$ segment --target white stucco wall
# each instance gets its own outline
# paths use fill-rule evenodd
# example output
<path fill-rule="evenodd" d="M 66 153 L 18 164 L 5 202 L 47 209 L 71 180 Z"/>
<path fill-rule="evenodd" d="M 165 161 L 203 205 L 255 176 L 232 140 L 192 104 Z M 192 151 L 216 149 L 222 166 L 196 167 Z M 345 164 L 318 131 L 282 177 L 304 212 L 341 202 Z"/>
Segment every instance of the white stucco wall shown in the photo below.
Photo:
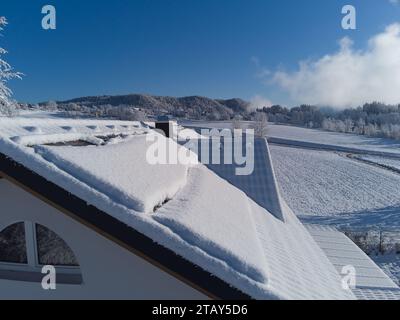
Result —
<path fill-rule="evenodd" d="M 206 296 L 150 264 L 144 260 L 65 215 L 4 179 L 0 179 L 0 230 L 16 222 L 29 221 L 41 224 L 52 230 L 65 240 L 74 252 L 80 264 L 84 283 L 80 285 L 57 285 L 56 291 L 47 291 L 43 290 L 40 283 L 34 283 L 0 280 L 0 299 L 152 299 L 206 299 Z"/>

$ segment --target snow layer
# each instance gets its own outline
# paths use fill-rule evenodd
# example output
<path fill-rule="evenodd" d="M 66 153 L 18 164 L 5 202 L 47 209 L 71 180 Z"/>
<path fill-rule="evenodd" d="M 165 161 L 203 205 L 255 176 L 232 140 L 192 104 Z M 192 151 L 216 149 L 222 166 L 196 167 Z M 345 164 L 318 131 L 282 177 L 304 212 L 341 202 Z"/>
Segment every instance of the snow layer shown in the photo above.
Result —
<path fill-rule="evenodd" d="M 254 217 L 258 235 L 268 264 L 268 268 L 270 276 L 268 284 L 269 290 L 280 295 L 282 299 L 303 300 L 343 300 L 354 299 L 353 294 L 349 291 L 342 288 L 340 278 L 334 267 L 323 252 L 312 238 L 305 228 L 286 205 L 284 205 L 286 220 L 283 222 L 271 215 L 266 213 L 264 209 L 252 202 L 252 210 Z"/>
<path fill-rule="evenodd" d="M 172 210 L 160 209 L 166 217 L 173 216 L 178 212 L 181 217 L 185 212 L 192 217 L 190 201 L 203 207 L 205 211 L 197 212 L 199 216 L 192 219 L 199 224 L 188 224 L 186 229 L 170 229 L 171 223 L 161 224 L 156 216 L 142 214 L 128 208 L 109 196 L 68 173 L 36 154 L 32 148 L 22 147 L 7 139 L 0 139 L 0 151 L 51 181 L 111 215 L 215 275 L 255 298 L 262 299 L 353 299 L 352 295 L 338 287 L 340 280 L 326 258 L 294 216 L 289 212 L 288 221 L 284 223 L 253 202 L 251 202 L 248 216 L 238 217 L 237 210 L 235 216 L 223 208 L 227 205 L 226 199 L 234 199 L 242 208 L 249 199 L 243 194 L 215 175 L 205 169 L 195 169 L 206 175 L 204 184 L 200 184 L 201 188 L 196 187 L 197 179 L 190 179 L 186 190 L 199 190 L 191 194 L 185 207 L 187 211 L 181 209 L 185 191 L 166 205 Z M 210 224 L 208 220 L 207 210 L 215 207 L 222 208 Z M 216 184 L 221 187 L 212 190 L 214 198 L 207 200 L 206 196 L 210 193 L 209 183 Z M 252 227 L 252 218 L 257 230 L 252 234 L 248 229 Z M 241 236 L 242 232 L 246 235 L 250 234 L 249 238 Z M 212 228 L 212 232 L 207 232 L 207 228 Z M 192 242 L 199 237 L 201 241 Z M 298 283 L 306 284 L 304 287 Z M 197 177 L 195 171 L 193 177 Z"/>
<path fill-rule="evenodd" d="M 242 291 L 256 298 L 263 299 L 277 299 L 278 297 L 266 289 L 264 283 L 257 283 L 233 268 L 222 259 L 216 258 L 200 248 L 195 244 L 189 243 L 173 232 L 167 227 L 155 221 L 151 215 L 143 214 L 128 208 L 120 204 L 101 192 L 79 180 L 36 154 L 33 149 L 22 147 L 7 139 L 0 139 L 0 152 L 12 157 L 16 161 L 54 183 L 84 200 L 90 205 L 94 206 L 105 212 L 149 237 L 159 244 L 168 248 L 207 271 L 223 280 Z"/>
<path fill-rule="evenodd" d="M 378 138 L 371 138 L 359 135 L 329 132 L 323 131 L 296 127 L 292 126 L 276 125 L 270 124 L 268 128 L 268 137 L 298 141 L 324 145 L 338 146 L 346 148 L 376 152 L 400 154 L 400 143 L 394 140 Z"/>
<path fill-rule="evenodd" d="M 279 185 L 284 198 L 297 215 L 329 216 L 343 214 L 364 213 L 393 208 L 400 208 L 400 176 L 396 174 L 380 168 L 357 162 L 331 152 L 315 151 L 276 146 L 271 146 L 272 157 Z"/>
<path fill-rule="evenodd" d="M 264 208 L 257 204 L 240 191 L 201 165 L 191 168 L 185 166 L 174 168 L 163 165 L 149 166 L 145 159 L 146 141 L 143 136 L 132 137 L 116 143 L 103 146 L 61 147 L 37 146 L 32 149 L 6 138 L 21 135 L 18 120 L 14 129 L 9 122 L 6 129 L 1 128 L 0 151 L 26 167 L 135 229 L 235 287 L 257 299 L 354 299 L 353 294 L 341 288 L 339 275 L 322 251 L 288 207 L 284 207 L 285 221 L 278 219 Z M 57 134 L 59 123 L 48 123 L 40 125 L 43 134 Z M 167 197 L 173 198 L 154 214 L 145 214 Z M 77 128 L 77 124 L 68 122 L 61 125 Z M 78 132 L 85 133 L 83 126 L 79 126 Z M 110 129 L 101 125 L 104 134 Z M 85 122 L 85 127 L 92 125 Z"/>
<path fill-rule="evenodd" d="M 356 286 L 359 288 L 381 288 L 399 289 L 397 285 L 359 248 L 347 236 L 333 228 L 311 225 L 306 227 L 319 245 L 324 251 L 339 273 L 341 273 L 344 267 L 351 265 L 356 268 L 357 282 Z"/>
<path fill-rule="evenodd" d="M 199 166 L 191 170 L 190 181 L 187 187 L 170 203 L 164 206 L 157 213 L 154 218 L 168 227 L 187 241 L 198 246 L 204 250 L 210 252 L 213 256 L 223 259 L 229 264 L 256 281 L 261 282 L 267 281 L 267 267 L 259 241 L 256 235 L 256 230 L 246 195 L 239 190 L 230 185 L 203 166 Z"/>
<path fill-rule="evenodd" d="M 383 255 L 372 257 L 376 264 L 380 266 L 380 267 L 386 274 L 390 275 L 393 281 L 398 285 L 400 285 L 400 254 L 396 254 L 398 255 Z"/>
<path fill-rule="evenodd" d="M 195 244 L 205 251 L 218 258 L 222 259 L 245 275 L 252 281 L 258 282 L 258 287 L 269 292 L 270 298 L 285 299 L 352 299 L 352 293 L 341 288 L 338 274 L 300 222 L 295 217 L 288 207 L 285 207 L 287 221 L 281 221 L 250 199 L 243 193 L 209 171 L 203 165 L 192 170 L 188 184 L 182 192 L 172 201 L 159 210 L 154 218 L 165 225 L 189 243 Z"/>
<path fill-rule="evenodd" d="M 365 153 L 372 153 L 376 155 L 381 154 L 393 154 L 400 158 L 400 143 L 394 140 L 378 138 L 372 138 L 360 135 L 329 132 L 321 130 L 310 129 L 285 125 L 277 125 L 270 123 L 268 126 L 268 132 L 267 134 L 271 141 L 279 142 L 286 144 L 297 144 L 301 146 L 307 146 L 313 148 L 336 150 L 341 147 L 344 152 L 352 150 Z M 196 128 L 217 128 L 221 129 L 226 128 L 232 129 L 232 122 L 226 122 L 220 121 L 216 122 L 194 121 L 183 121 L 182 123 L 188 126 Z M 254 123 L 245 121 L 240 123 L 243 128 L 251 128 Z"/>
<path fill-rule="evenodd" d="M 36 148 L 37 152 L 44 158 L 75 177 L 105 194 L 116 201 L 136 211 L 148 213 L 154 211 L 155 207 L 159 206 L 165 201 L 172 198 L 186 183 L 188 167 L 183 165 L 152 165 L 147 161 L 146 154 L 151 142 L 148 142 L 145 135 L 141 135 L 125 139 L 124 143 L 115 143 L 102 146 L 90 146 L 78 147 L 64 146 L 60 147 L 42 146 Z M 159 139 L 166 139 L 160 135 Z"/>
<path fill-rule="evenodd" d="M 242 145 L 242 150 L 246 150 L 247 160 L 246 165 L 249 170 L 243 170 L 245 165 L 237 164 L 227 165 L 221 160 L 222 164 L 210 164 L 206 166 L 224 179 L 247 194 L 247 196 L 266 209 L 279 219 L 284 220 L 284 214 L 282 208 L 281 198 L 279 194 L 277 184 L 273 170 L 267 143 L 265 139 L 255 139 L 254 142 L 249 142 L 243 136 Z M 232 139 L 225 140 L 221 139 L 220 159 L 224 159 L 225 150 L 232 150 Z M 214 143 L 215 138 L 209 140 L 209 150 L 213 150 L 212 146 Z M 239 176 L 237 170 L 242 170 L 247 174 Z M 199 159 L 202 159 L 201 148 L 199 149 Z M 210 160 L 213 155 L 209 155 Z"/>
<path fill-rule="evenodd" d="M 98 145 L 102 144 L 103 140 L 100 139 L 88 134 L 74 133 L 70 133 L 66 134 L 44 134 L 29 136 L 18 136 L 11 138 L 16 143 L 28 146 L 32 146 L 40 144 L 51 144 L 61 142 L 68 142 L 82 140 L 93 144 Z"/>
<path fill-rule="evenodd" d="M 399 171 L 400 173 L 400 159 L 395 159 L 383 157 L 367 155 L 361 155 L 356 157 L 365 160 L 372 162 L 370 163 L 375 163 L 379 165 L 387 166 L 388 168 L 392 168 Z"/>
<path fill-rule="evenodd" d="M 128 133 L 131 132 L 144 131 L 143 126 L 138 122 L 107 120 L 92 120 L 72 119 L 51 117 L 51 118 L 46 117 L 40 113 L 43 117 L 29 117 L 25 112 L 23 117 L 11 118 L 0 117 L 0 137 L 22 137 L 33 136 L 65 134 L 75 132 L 82 134 L 92 135 L 97 133 L 106 134 Z M 97 131 L 92 129 L 90 128 L 97 128 Z M 27 128 L 31 128 L 31 130 L 27 130 Z"/>
<path fill-rule="evenodd" d="M 178 125 L 177 131 L 178 129 L 177 137 L 179 140 L 180 141 L 184 140 L 182 141 L 193 139 L 199 139 L 204 138 L 200 135 L 202 134 L 197 133 L 195 130 L 186 128 L 179 126 Z"/>

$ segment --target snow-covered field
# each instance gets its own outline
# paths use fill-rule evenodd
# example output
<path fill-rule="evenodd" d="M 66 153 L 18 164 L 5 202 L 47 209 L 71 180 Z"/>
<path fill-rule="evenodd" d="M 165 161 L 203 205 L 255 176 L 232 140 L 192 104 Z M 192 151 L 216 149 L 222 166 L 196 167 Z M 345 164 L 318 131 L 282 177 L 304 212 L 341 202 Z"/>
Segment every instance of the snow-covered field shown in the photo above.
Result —
<path fill-rule="evenodd" d="M 330 132 L 319 130 L 303 128 L 294 126 L 282 125 L 278 125 L 270 123 L 268 127 L 268 137 L 286 140 L 302 142 L 324 146 L 334 146 L 346 148 L 351 148 L 362 151 L 392 153 L 400 155 L 400 141 L 396 141 L 388 139 L 376 138 L 371 138 L 359 135 Z M 189 121 L 182 121 L 181 123 L 186 126 L 213 128 L 232 128 L 232 122 L 227 121 L 223 122 Z M 243 128 L 253 127 L 251 122 L 241 122 Z"/>
<path fill-rule="evenodd" d="M 372 257 L 372 258 L 375 262 L 386 274 L 390 276 L 392 280 L 400 286 L 400 255 L 382 255 L 380 256 Z"/>
<path fill-rule="evenodd" d="M 362 163 L 331 152 L 323 151 L 306 150 L 295 148 L 276 146 L 270 146 L 279 186 L 283 197 L 304 223 L 329 225 L 350 230 L 368 230 L 373 229 L 393 231 L 392 243 L 399 243 L 400 231 L 400 175 L 382 168 Z M 389 276 L 398 284 L 400 284 L 400 255 L 376 256 L 371 257 L 382 269 Z"/>
<path fill-rule="evenodd" d="M 307 219 L 321 222 L 325 220 L 333 224 L 348 224 L 352 225 L 363 224 L 374 225 L 379 224 L 383 226 L 400 227 L 400 175 L 383 169 L 349 159 L 333 152 L 306 150 L 295 148 L 277 146 L 271 145 L 271 151 L 278 182 L 283 196 L 293 210 L 300 216 L 308 215 L 315 217 Z"/>
<path fill-rule="evenodd" d="M 392 243 L 399 243 L 400 229 L 400 173 L 395 170 L 400 170 L 400 160 L 390 157 L 385 157 L 367 154 L 371 152 L 399 153 L 399 142 L 381 139 L 372 139 L 359 136 L 326 132 L 292 127 L 271 125 L 268 135 L 281 139 L 286 139 L 290 142 L 288 146 L 273 145 L 270 146 L 275 169 L 282 196 L 304 223 L 333 226 L 348 230 L 383 230 L 390 235 Z M 400 255 L 371 256 L 379 266 L 394 280 L 400 284 Z M 298 141 L 309 143 L 333 146 L 331 150 L 312 150 L 305 145 L 303 149 Z M 351 154 L 335 151 L 335 146 L 363 150 L 366 154 Z M 290 141 L 295 141 L 291 147 Z"/>
<path fill-rule="evenodd" d="M 327 148 L 332 151 L 336 149 L 343 148 L 366 153 L 388 153 L 400 157 L 400 142 L 388 139 L 376 138 L 371 138 L 354 134 L 350 134 L 311 129 L 304 128 L 286 125 L 278 125 L 270 123 L 268 126 L 268 137 L 273 140 L 277 139 L 282 141 L 289 145 L 293 142 L 297 142 L 301 146 L 308 146 L 312 148 Z M 181 121 L 181 125 L 202 128 L 232 128 L 232 121 Z M 251 128 L 254 124 L 249 121 L 244 121 L 240 123 L 242 128 Z"/>
<path fill-rule="evenodd" d="M 285 147 L 271 143 L 271 151 L 278 180 L 283 196 L 295 213 L 308 222 L 312 222 L 340 226 L 375 226 L 393 229 L 400 227 L 400 175 L 382 166 L 389 166 L 395 168 L 400 168 L 400 159 L 395 158 L 400 155 L 400 142 L 388 139 L 372 138 L 351 134 L 335 133 L 284 125 L 269 124 L 268 133 L 269 138 L 286 141 Z M 183 124 L 195 127 L 222 128 L 232 128 L 232 122 L 186 122 Z M 394 155 L 394 157 L 384 157 L 370 154 L 375 152 Z M 376 162 L 378 165 L 364 163 L 356 159 L 363 159 Z M 250 122 L 243 122 L 243 127 L 251 126 Z M 351 150 L 355 150 L 357 154 L 351 157 Z M 348 152 L 343 152 L 342 148 L 347 148 Z"/>
<path fill-rule="evenodd" d="M 359 135 L 330 132 L 318 130 L 302 128 L 291 126 L 277 125 L 269 124 L 268 137 L 306 142 L 317 144 L 343 147 L 346 148 L 352 148 L 360 150 L 375 152 L 393 153 L 400 154 L 400 142 L 392 140 L 379 138 L 371 138 Z"/>
<path fill-rule="evenodd" d="M 395 169 L 400 171 L 400 159 L 393 159 L 384 157 L 367 155 L 361 155 L 357 157 L 359 158 L 368 161 L 372 163 L 376 163 L 378 165 L 386 166 L 386 167 Z"/>

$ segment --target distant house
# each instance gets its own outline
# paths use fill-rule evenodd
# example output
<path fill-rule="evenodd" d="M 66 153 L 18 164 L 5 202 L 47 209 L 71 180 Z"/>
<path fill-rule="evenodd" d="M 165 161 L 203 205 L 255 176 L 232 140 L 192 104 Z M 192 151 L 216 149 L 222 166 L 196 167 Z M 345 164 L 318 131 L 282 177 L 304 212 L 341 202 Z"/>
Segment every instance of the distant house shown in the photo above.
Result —
<path fill-rule="evenodd" d="M 104 298 L 143 299 L 307 299 L 329 300 L 400 298 L 399 289 L 373 262 L 344 235 L 333 229 L 303 226 L 280 197 L 266 140 L 255 140 L 256 160 L 254 174 L 241 178 L 233 176 L 233 166 L 175 165 L 150 165 L 145 157 L 150 143 L 146 136 L 158 133 L 138 123 L 114 121 L 16 118 L 0 120 L 0 298 L 71 299 Z M 53 265 L 57 272 L 57 290 L 44 290 L 41 285 L 43 265 Z M 357 287 L 350 289 L 344 287 L 341 269 L 351 264 L 357 269 Z"/>

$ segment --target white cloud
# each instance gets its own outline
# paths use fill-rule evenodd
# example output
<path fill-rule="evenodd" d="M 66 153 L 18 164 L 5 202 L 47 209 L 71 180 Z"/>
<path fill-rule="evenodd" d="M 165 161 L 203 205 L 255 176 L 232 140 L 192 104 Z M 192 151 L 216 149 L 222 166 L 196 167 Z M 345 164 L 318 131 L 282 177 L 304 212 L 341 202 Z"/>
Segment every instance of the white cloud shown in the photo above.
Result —
<path fill-rule="evenodd" d="M 251 99 L 250 104 L 250 108 L 252 111 L 263 108 L 264 107 L 269 107 L 273 105 L 271 101 L 268 99 L 260 95 L 256 95 Z"/>
<path fill-rule="evenodd" d="M 277 71 L 272 76 L 272 83 L 276 84 L 289 94 L 296 103 L 303 103 L 321 105 L 327 105 L 339 108 L 361 105 L 366 102 L 377 101 L 392 104 L 400 104 L 400 24 L 392 24 L 386 28 L 384 32 L 376 35 L 370 39 L 365 50 L 354 50 L 352 40 L 346 37 L 341 40 L 339 51 L 325 56 L 319 59 L 300 62 L 298 70 L 294 72 Z"/>
<path fill-rule="evenodd" d="M 256 77 L 261 79 L 266 78 L 266 77 L 271 75 L 271 74 L 270 70 L 265 68 L 262 66 L 259 58 L 255 56 L 251 56 L 251 61 L 257 69 Z"/>

